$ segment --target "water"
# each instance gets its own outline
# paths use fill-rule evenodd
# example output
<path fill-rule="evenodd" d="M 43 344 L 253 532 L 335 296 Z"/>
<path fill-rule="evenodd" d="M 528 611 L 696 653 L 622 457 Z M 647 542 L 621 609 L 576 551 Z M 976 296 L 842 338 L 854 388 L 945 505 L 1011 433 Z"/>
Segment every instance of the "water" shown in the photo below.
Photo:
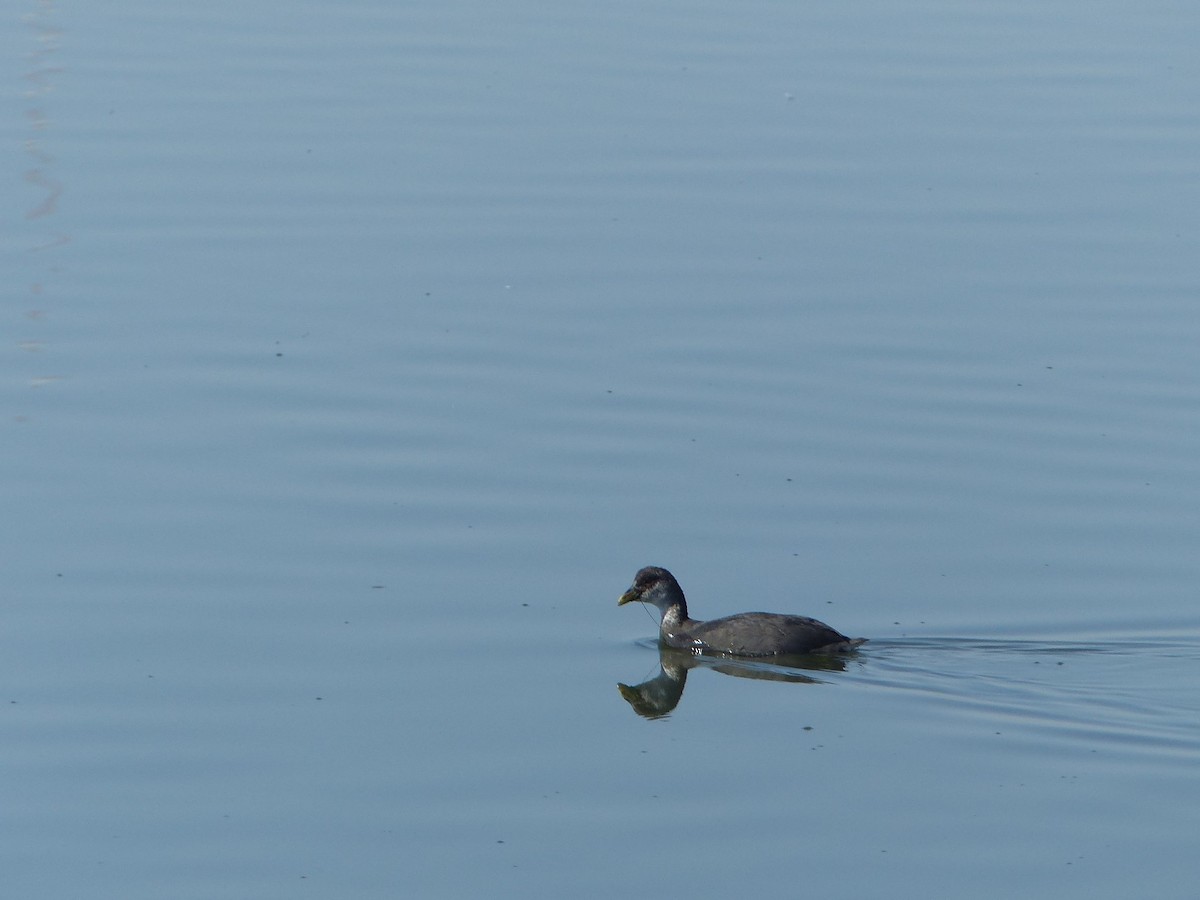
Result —
<path fill-rule="evenodd" d="M 10 12 L 3 40 L 4 335 L 3 396 L 3 863 L 9 892 L 37 897 L 570 896 L 820 891 L 858 897 L 919 890 L 944 896 L 1191 897 L 1196 881 L 1199 617 L 1195 609 L 1200 468 L 1196 222 L 1200 17 L 1189 5 L 702 5 L 213 4 L 191 11 L 126 0 L 98 11 L 30 1 Z M 701 618 L 755 608 L 814 615 L 872 642 L 838 668 L 702 665 L 657 682 L 651 710 L 630 705 L 626 692 L 663 674 L 649 618 L 615 599 L 642 564 L 671 567 Z"/>

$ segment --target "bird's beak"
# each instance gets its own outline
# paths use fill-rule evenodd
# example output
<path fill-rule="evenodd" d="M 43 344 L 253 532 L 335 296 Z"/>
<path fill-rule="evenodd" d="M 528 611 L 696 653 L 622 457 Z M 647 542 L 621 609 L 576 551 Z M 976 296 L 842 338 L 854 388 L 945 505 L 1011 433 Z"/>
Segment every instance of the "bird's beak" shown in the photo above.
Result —
<path fill-rule="evenodd" d="M 632 586 L 618 598 L 618 606 L 620 606 L 630 602 L 639 601 L 641 598 L 641 592 Z"/>

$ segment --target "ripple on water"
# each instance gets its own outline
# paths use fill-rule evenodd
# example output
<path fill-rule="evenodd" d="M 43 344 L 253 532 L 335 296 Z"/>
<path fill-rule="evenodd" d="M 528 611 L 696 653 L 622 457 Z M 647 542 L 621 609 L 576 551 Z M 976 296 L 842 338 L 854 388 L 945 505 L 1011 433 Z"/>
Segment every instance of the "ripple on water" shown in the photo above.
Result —
<path fill-rule="evenodd" d="M 868 644 L 866 665 L 849 673 L 849 678 L 860 684 L 908 692 L 946 703 L 1010 730 L 1018 730 L 1066 748 L 1119 752 L 1143 757 L 1194 762 L 1200 753 L 1200 697 L 1175 685 L 1191 685 L 1195 664 L 1200 658 L 1200 640 L 1194 635 L 1143 635 L 1130 639 L 1103 639 L 1074 641 L 1003 638 L 978 639 L 943 636 L 885 639 Z"/>

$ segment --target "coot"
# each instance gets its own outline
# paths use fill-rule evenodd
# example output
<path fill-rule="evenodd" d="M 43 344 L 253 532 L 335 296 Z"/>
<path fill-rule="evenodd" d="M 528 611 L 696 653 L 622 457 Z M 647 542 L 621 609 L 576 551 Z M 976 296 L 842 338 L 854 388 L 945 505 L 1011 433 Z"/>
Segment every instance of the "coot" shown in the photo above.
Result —
<path fill-rule="evenodd" d="M 665 645 L 698 653 L 713 653 L 744 657 L 775 657 L 848 651 L 865 642 L 864 638 L 849 638 L 824 623 L 810 617 L 757 612 L 742 613 L 719 619 L 700 621 L 689 618 L 684 592 L 673 575 L 662 567 L 650 566 L 637 571 L 633 585 L 618 599 L 618 605 L 636 601 L 655 606 L 661 615 L 660 640 Z"/>

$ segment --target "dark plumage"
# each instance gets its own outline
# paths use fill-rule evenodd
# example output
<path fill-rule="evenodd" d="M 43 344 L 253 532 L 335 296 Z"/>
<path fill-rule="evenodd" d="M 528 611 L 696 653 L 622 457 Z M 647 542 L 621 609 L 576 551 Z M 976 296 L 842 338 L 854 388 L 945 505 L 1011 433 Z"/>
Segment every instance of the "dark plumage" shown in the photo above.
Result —
<path fill-rule="evenodd" d="M 818 652 L 826 653 L 847 651 L 863 643 L 866 639 L 851 639 L 818 620 L 808 617 L 757 612 L 748 612 L 708 621 L 690 620 L 683 591 L 672 574 L 663 568 L 651 566 L 638 570 L 633 585 L 618 599 L 618 605 L 636 601 L 655 606 L 661 615 L 660 640 L 665 645 L 701 653 L 707 652 L 744 657 L 770 657 L 795 656 Z"/>

